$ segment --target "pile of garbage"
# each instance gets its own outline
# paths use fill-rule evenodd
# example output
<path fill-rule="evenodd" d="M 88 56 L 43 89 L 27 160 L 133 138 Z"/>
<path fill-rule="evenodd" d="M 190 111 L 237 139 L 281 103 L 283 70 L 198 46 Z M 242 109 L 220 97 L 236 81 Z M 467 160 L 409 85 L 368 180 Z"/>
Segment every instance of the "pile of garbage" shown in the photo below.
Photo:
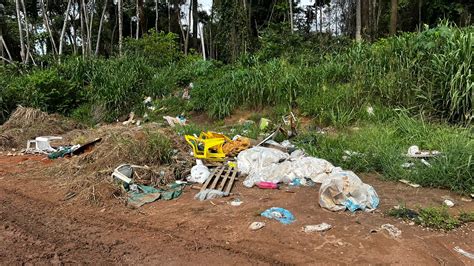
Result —
<path fill-rule="evenodd" d="M 248 175 L 242 184 L 248 188 L 264 183 L 267 187 L 269 183 L 276 185 L 280 183 L 289 184 L 311 185 L 315 183 L 321 183 L 319 204 L 323 207 L 335 211 L 339 211 L 347 209 L 351 211 L 359 210 L 371 211 L 377 208 L 379 203 L 379 199 L 377 194 L 373 187 L 362 182 L 359 177 L 352 172 L 343 170 L 339 167 L 335 167 L 329 162 L 323 159 L 308 156 L 301 150 L 295 150 L 290 154 L 273 148 L 261 147 L 255 147 L 241 152 L 237 157 L 237 164 L 241 173 Z"/>
<path fill-rule="evenodd" d="M 255 186 L 268 189 L 277 189 L 280 184 L 311 186 L 321 183 L 319 202 L 320 206 L 333 211 L 349 210 L 353 212 L 357 210 L 372 211 L 379 206 L 379 198 L 374 188 L 362 182 L 358 176 L 352 172 L 336 167 L 326 160 L 306 155 L 304 151 L 297 149 L 288 140 L 278 143 L 271 138 L 278 130 L 256 145 L 250 143 L 258 143 L 237 135 L 232 139 L 220 133 L 212 132 L 203 132 L 198 136 L 186 135 L 185 139 L 192 148 L 192 153 L 196 159 L 196 165 L 191 168 L 191 175 L 186 179 L 190 182 L 204 184 L 198 198 L 202 200 L 211 194 L 213 198 L 219 196 L 227 196 L 231 190 L 224 191 L 222 184 L 218 190 L 214 189 L 220 181 L 220 175 L 223 171 L 232 172 L 218 167 L 224 165 L 238 169 L 238 174 L 247 176 L 242 184 L 249 188 Z M 203 161 L 213 161 L 214 170 L 210 169 Z M 213 182 L 210 191 L 208 186 L 212 178 Z M 262 124 L 267 127 L 267 122 Z M 222 169 L 219 173 L 218 169 Z"/>

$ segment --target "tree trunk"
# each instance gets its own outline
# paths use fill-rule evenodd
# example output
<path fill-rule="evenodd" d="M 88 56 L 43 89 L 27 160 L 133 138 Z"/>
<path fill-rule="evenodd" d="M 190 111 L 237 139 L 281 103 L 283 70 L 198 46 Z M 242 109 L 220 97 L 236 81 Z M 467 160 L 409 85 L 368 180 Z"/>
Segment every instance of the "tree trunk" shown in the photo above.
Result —
<path fill-rule="evenodd" d="M 0 36 L 0 45 L 2 45 L 2 48 L 3 46 L 7 54 L 10 61 L 12 61 L 12 58 L 8 48 L 4 40 L 3 36 Z"/>
<path fill-rule="evenodd" d="M 68 0 L 68 2 L 66 10 L 64 15 L 64 19 L 63 26 L 61 32 L 59 46 L 59 60 L 61 60 L 61 57 L 63 49 L 64 38 L 66 30 L 67 23 L 69 16 L 69 12 L 72 0 Z"/>
<path fill-rule="evenodd" d="M 25 47 L 23 35 L 23 31 L 21 23 L 20 3 L 20 0 L 16 0 L 16 12 L 18 27 L 19 31 L 20 45 L 20 54 L 22 62 L 23 64 L 26 60 Z"/>
<path fill-rule="evenodd" d="M 321 6 L 323 5 L 319 6 L 319 27 L 320 33 L 322 33 L 322 29 L 323 19 L 322 12 L 323 6 Z"/>
<path fill-rule="evenodd" d="M 200 35 L 201 40 L 202 52 L 203 60 L 206 60 L 206 52 L 205 48 L 204 31 L 204 26 L 202 25 L 200 25 L 200 27 L 201 37 Z"/>
<path fill-rule="evenodd" d="M 419 26 L 418 27 L 418 31 L 421 31 L 422 25 L 422 17 L 421 19 L 422 11 L 422 0 L 418 0 L 418 22 Z"/>
<path fill-rule="evenodd" d="M 107 7 L 107 0 L 104 0 L 104 4 L 103 8 L 99 25 L 99 27 L 97 35 L 97 39 L 95 51 L 95 56 L 97 56 L 99 52 L 99 48 L 100 44 L 101 34 L 106 11 Z"/>
<path fill-rule="evenodd" d="M 30 50 L 30 46 L 29 29 L 29 24 L 26 10 L 24 2 L 24 0 L 21 0 L 21 4 L 24 16 L 25 24 L 26 42 L 26 54 L 25 63 L 28 63 L 30 57 L 32 58 Z"/>
<path fill-rule="evenodd" d="M 168 32 L 171 32 L 171 17 L 170 2 L 171 1 L 167 0 L 168 16 Z"/>
<path fill-rule="evenodd" d="M 390 29 L 389 31 L 390 35 L 395 35 L 397 30 L 397 18 L 398 4 L 398 0 L 391 0 L 391 8 L 390 25 Z"/>
<path fill-rule="evenodd" d="M 192 1 L 190 1 L 190 3 L 188 13 L 188 24 L 186 32 L 185 41 L 184 49 L 185 51 L 185 55 L 187 55 L 188 51 L 189 42 L 189 38 L 191 25 L 191 19 L 192 5 Z"/>
<path fill-rule="evenodd" d="M 84 60 L 86 53 L 85 39 L 84 30 L 84 15 L 82 11 L 82 4 L 79 0 L 78 3 L 80 20 L 81 40 L 81 42 L 82 56 Z"/>
<path fill-rule="evenodd" d="M 356 0 L 356 31 L 355 38 L 357 42 L 361 42 L 361 0 Z"/>
<path fill-rule="evenodd" d="M 88 45 L 89 55 L 93 54 L 92 53 L 92 31 L 95 9 L 95 1 L 93 1 L 93 5 L 91 5 L 90 16 L 88 32 Z M 86 11 L 90 11 L 88 10 L 86 9 Z M 90 1 L 89 2 L 90 4 Z"/>
<path fill-rule="evenodd" d="M 138 19 L 140 26 L 140 36 L 141 36 L 146 33 L 147 28 L 146 21 L 147 23 L 146 19 L 144 5 L 144 0 L 138 0 L 139 6 L 139 15 Z"/>
<path fill-rule="evenodd" d="M 51 43 L 53 50 L 53 54 L 57 54 L 58 53 L 57 49 L 52 33 L 49 23 L 49 18 L 48 18 L 45 5 L 44 0 L 41 0 L 41 6 L 43 14 L 43 20 L 48 33 L 50 37 Z"/>
<path fill-rule="evenodd" d="M 91 51 L 90 40 L 90 33 L 89 18 L 86 4 L 84 0 L 80 0 L 82 1 L 82 7 L 83 19 L 85 23 L 86 35 L 84 42 L 84 44 L 86 48 L 86 55 L 88 55 L 89 56 Z"/>
<path fill-rule="evenodd" d="M 198 7 L 198 1 L 196 0 L 191 0 L 192 2 L 192 22 L 193 28 L 192 26 L 193 32 L 193 46 L 194 48 L 198 47 Z"/>
<path fill-rule="evenodd" d="M 139 36 L 140 24 L 140 11 L 139 11 L 140 9 L 139 4 L 140 0 L 136 0 L 136 35 L 135 37 L 138 41 Z"/>
<path fill-rule="evenodd" d="M 122 0 L 118 0 L 117 5 L 118 3 L 118 8 L 119 32 L 119 54 L 121 57 L 122 53 L 123 33 L 123 15 L 122 4 Z"/>
<path fill-rule="evenodd" d="M 159 32 L 159 9 L 158 0 L 155 0 L 155 30 L 158 34 Z"/>
<path fill-rule="evenodd" d="M 289 2 L 289 14 L 290 20 L 289 18 L 290 22 L 290 30 L 292 34 L 294 30 L 293 17 L 293 0 L 288 0 Z"/>

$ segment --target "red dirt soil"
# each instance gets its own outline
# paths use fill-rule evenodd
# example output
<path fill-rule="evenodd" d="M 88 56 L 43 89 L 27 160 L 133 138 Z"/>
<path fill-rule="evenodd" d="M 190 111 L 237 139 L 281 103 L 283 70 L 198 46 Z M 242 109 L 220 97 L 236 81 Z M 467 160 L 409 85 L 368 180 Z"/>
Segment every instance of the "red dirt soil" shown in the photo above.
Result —
<path fill-rule="evenodd" d="M 192 199 L 196 191 L 189 189 L 177 200 L 155 202 L 134 210 L 128 208 L 112 197 L 101 206 L 94 206 L 76 199 L 63 200 L 67 190 L 55 177 L 38 175 L 38 170 L 54 162 L 39 156 L 0 157 L 0 264 L 67 264 L 71 263 L 112 264 L 277 264 L 372 264 L 376 263 L 473 265 L 474 261 L 455 252 L 453 248 L 457 246 L 469 252 L 474 252 L 474 227 L 472 223 L 447 233 L 429 230 L 383 215 L 383 212 L 403 201 L 408 207 L 423 206 L 438 206 L 446 194 L 456 202 L 453 212 L 474 211 L 474 203 L 461 201 L 460 196 L 445 190 L 409 187 L 399 183 L 383 181 L 372 175 L 361 175 L 364 181 L 374 186 L 381 199 L 380 209 L 373 213 L 329 212 L 318 205 L 318 187 L 292 188 L 292 193 L 281 190 L 268 190 L 250 189 L 243 187 L 240 180 L 234 187 L 231 197 L 201 202 Z M 289 226 L 258 216 L 261 211 L 273 206 L 286 208 L 295 215 L 297 221 Z M 305 225 L 323 223 L 330 223 L 334 228 L 324 233 L 305 233 L 300 230 Z M 370 232 L 389 222 L 402 230 L 401 238 L 393 239 L 384 231 Z M 247 228 L 253 221 L 263 221 L 267 226 L 257 231 L 252 231 Z M 236 198 L 242 199 L 243 204 L 236 208 L 227 203 Z"/>

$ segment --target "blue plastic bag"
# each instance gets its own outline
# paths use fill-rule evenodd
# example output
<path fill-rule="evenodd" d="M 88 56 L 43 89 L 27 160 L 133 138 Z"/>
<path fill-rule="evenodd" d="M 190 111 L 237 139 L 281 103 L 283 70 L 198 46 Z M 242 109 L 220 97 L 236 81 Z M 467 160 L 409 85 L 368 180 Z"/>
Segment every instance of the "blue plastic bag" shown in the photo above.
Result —
<path fill-rule="evenodd" d="M 285 209 L 278 207 L 273 207 L 269 209 L 268 209 L 261 213 L 261 216 L 271 219 L 274 219 L 284 224 L 289 224 L 295 221 L 295 218 L 291 212 Z"/>

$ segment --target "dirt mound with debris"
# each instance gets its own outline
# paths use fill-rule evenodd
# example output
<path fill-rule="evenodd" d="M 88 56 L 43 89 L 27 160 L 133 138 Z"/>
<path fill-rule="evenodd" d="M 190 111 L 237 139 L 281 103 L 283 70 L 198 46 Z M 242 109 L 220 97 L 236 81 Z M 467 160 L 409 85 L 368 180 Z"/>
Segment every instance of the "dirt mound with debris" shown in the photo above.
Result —
<path fill-rule="evenodd" d="M 21 148 L 25 148 L 27 140 L 32 139 L 39 136 L 60 135 L 75 129 L 80 129 L 85 127 L 80 124 L 57 114 L 48 114 L 38 109 L 30 108 L 19 106 L 11 116 L 7 122 L 0 126 L 0 150 L 14 148 L 20 149 Z"/>
<path fill-rule="evenodd" d="M 102 139 L 90 151 L 78 156 L 59 160 L 55 166 L 46 170 L 50 176 L 59 177 L 63 186 L 67 187 L 69 191 L 64 198 L 71 198 L 76 197 L 97 204 L 101 205 L 108 199 L 121 198 L 122 194 L 119 188 L 111 182 L 111 174 L 115 168 L 122 164 L 139 165 L 143 168 L 136 169 L 134 177 L 139 183 L 159 187 L 163 186 L 175 180 L 183 179 L 189 175 L 194 159 L 189 153 L 187 145 L 174 131 L 151 124 L 140 127 L 129 127 L 119 124 L 102 126 L 95 129 L 70 131 L 63 136 L 64 141 L 68 141 L 72 144 L 85 143 L 98 138 Z"/>

